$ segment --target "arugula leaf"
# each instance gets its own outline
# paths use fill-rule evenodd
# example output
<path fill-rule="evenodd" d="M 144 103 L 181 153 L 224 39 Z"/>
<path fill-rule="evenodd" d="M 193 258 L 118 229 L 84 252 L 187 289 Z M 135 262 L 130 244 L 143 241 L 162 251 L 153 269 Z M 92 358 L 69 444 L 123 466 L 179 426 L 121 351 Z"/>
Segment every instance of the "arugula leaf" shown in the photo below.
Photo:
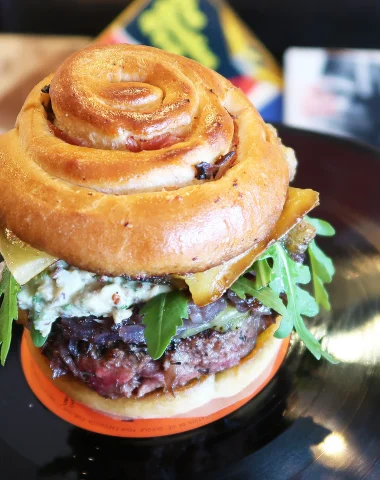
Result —
<path fill-rule="evenodd" d="M 6 266 L 4 266 L 0 283 L 0 295 L 4 297 L 0 309 L 0 344 L 1 350 L 0 357 L 1 365 L 4 365 L 9 351 L 11 341 L 13 320 L 17 320 L 18 316 L 17 294 L 20 289 L 20 287 Z"/>
<path fill-rule="evenodd" d="M 317 303 L 313 297 L 306 291 L 297 286 L 296 289 L 297 301 L 300 313 L 305 316 L 312 317 L 316 316 L 319 312 L 319 308 Z"/>
<path fill-rule="evenodd" d="M 308 250 L 312 273 L 314 292 L 315 299 L 317 303 L 328 311 L 331 309 L 328 293 L 324 286 L 325 283 L 330 283 L 335 272 L 335 269 L 331 260 L 317 245 L 314 240 L 309 244 Z"/>
<path fill-rule="evenodd" d="M 288 310 L 279 296 L 283 289 L 282 282 L 278 282 L 279 286 L 278 291 L 269 287 L 265 287 L 260 290 L 256 290 L 253 286 L 253 282 L 247 278 L 241 277 L 229 288 L 241 298 L 245 299 L 247 294 L 256 298 L 264 305 L 272 309 L 281 315 L 282 315 L 280 326 L 277 330 L 275 335 L 279 338 L 285 338 L 290 334 L 293 328 L 293 321 L 289 314 Z"/>
<path fill-rule="evenodd" d="M 321 345 L 307 328 L 303 320 L 302 316 L 314 317 L 319 311 L 318 303 L 307 291 L 300 288 L 299 284 L 308 284 L 311 279 L 310 269 L 306 266 L 292 260 L 279 241 L 264 252 L 265 259 L 272 258 L 273 264 L 271 269 L 269 286 L 258 290 L 254 288 L 253 282 L 244 277 L 237 280 L 231 288 L 237 295 L 244 299 L 247 294 L 259 299 L 259 301 L 282 315 L 281 325 L 274 334 L 278 338 L 286 338 L 294 328 L 305 345 L 317 359 L 324 357 L 334 364 L 337 360 L 322 349 Z M 326 272 L 331 272 L 331 266 L 328 261 L 325 270 L 321 273 L 323 278 L 327 278 Z M 286 307 L 280 297 L 280 293 L 285 293 L 287 300 Z M 320 255 L 317 250 L 317 256 Z"/>
<path fill-rule="evenodd" d="M 45 343 L 48 337 L 49 336 L 43 336 L 40 331 L 38 331 L 35 327 L 34 322 L 31 322 L 31 326 L 30 331 L 33 343 L 36 347 L 42 347 Z"/>
<path fill-rule="evenodd" d="M 241 277 L 232 285 L 231 290 L 239 296 L 240 298 L 245 299 L 247 294 L 250 295 L 258 300 L 264 305 L 274 310 L 282 315 L 286 315 L 286 308 L 284 304 L 278 295 L 268 287 L 265 287 L 260 290 L 256 290 L 253 286 L 253 282 L 247 278 Z"/>
<path fill-rule="evenodd" d="M 267 259 L 260 259 L 255 262 L 251 270 L 254 270 L 256 276 L 255 278 L 254 285 L 255 289 L 260 289 L 268 285 L 270 281 L 271 269 L 267 261 Z"/>
<path fill-rule="evenodd" d="M 318 306 L 316 309 L 314 300 L 310 296 L 312 303 L 311 311 L 305 300 L 307 292 L 299 288 L 296 283 L 305 284 L 310 282 L 311 277 L 310 272 L 308 267 L 296 262 L 289 257 L 279 242 L 268 249 L 267 253 L 273 260 L 273 266 L 271 276 L 270 288 L 279 295 L 284 292 L 287 296 L 287 304 L 286 313 L 282 318 L 280 326 L 274 335 L 278 338 L 284 338 L 288 336 L 294 328 L 295 320 L 298 310 L 298 304 L 300 301 L 302 308 L 301 313 L 308 315 L 313 310 L 313 316 L 318 313 Z"/>
<path fill-rule="evenodd" d="M 302 315 L 313 316 L 318 313 L 318 305 L 307 292 L 302 290 L 296 283 L 308 283 L 310 280 L 310 273 L 308 267 L 296 263 L 288 256 L 285 250 L 280 243 L 276 243 L 271 249 L 271 253 L 273 260 L 273 266 L 272 273 L 276 279 L 279 275 L 282 280 L 287 298 L 287 308 L 289 315 L 294 321 L 294 327 L 300 338 L 315 357 L 319 360 L 322 356 L 332 361 L 334 360 L 332 356 L 323 350 L 321 344 L 315 338 L 307 328 L 303 320 Z M 276 331 L 276 337 L 279 337 L 279 330 Z"/>
<path fill-rule="evenodd" d="M 183 325 L 183 319 L 188 319 L 188 300 L 185 295 L 178 291 L 161 294 L 153 298 L 146 303 L 140 311 L 144 315 L 143 322 L 145 326 L 144 334 L 150 356 L 155 360 L 161 357 L 175 334 L 178 327 Z"/>
<path fill-rule="evenodd" d="M 318 247 L 314 239 L 309 245 L 308 250 L 312 274 L 315 299 L 318 305 L 319 305 L 328 311 L 331 309 L 328 293 L 324 286 L 325 283 L 330 283 L 335 272 L 332 260 Z M 318 235 L 325 236 L 331 236 L 335 234 L 334 228 L 327 222 L 323 220 L 307 217 L 306 218 L 307 222 L 314 226 Z"/>
<path fill-rule="evenodd" d="M 275 291 L 280 294 L 278 285 L 281 279 L 281 291 L 285 292 L 287 296 L 287 302 L 288 318 L 292 320 L 294 325 L 296 316 L 298 315 L 297 290 L 296 282 L 299 277 L 305 284 L 307 279 L 300 269 L 298 267 L 295 262 L 289 258 L 281 244 L 277 243 L 269 248 L 269 253 L 273 260 L 272 279 L 270 286 L 275 285 Z M 282 332 L 277 331 L 275 336 L 278 338 L 282 338 Z"/>
<path fill-rule="evenodd" d="M 305 219 L 308 223 L 315 227 L 316 231 L 317 234 L 323 236 L 331 236 L 335 235 L 335 230 L 332 226 L 332 225 L 325 221 L 320 219 L 312 218 L 306 216 Z"/>

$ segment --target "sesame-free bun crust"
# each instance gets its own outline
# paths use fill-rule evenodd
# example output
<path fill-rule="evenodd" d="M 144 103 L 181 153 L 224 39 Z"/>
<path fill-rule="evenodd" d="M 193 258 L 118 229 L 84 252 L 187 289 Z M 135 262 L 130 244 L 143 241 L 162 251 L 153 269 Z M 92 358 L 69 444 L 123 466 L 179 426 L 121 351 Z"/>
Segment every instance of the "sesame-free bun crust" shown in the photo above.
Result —
<path fill-rule="evenodd" d="M 272 335 L 278 326 L 279 318 L 276 325 L 270 327 L 259 335 L 255 349 L 236 366 L 216 374 L 203 376 L 198 380 L 194 380 L 185 386 L 175 390 L 175 396 L 168 392 L 159 391 L 150 393 L 141 398 L 121 398 L 113 400 L 103 398 L 72 376 L 66 375 L 52 381 L 57 388 L 75 401 L 92 409 L 113 417 L 122 418 L 166 418 L 178 415 L 183 415 L 216 399 L 235 396 L 241 392 L 261 375 L 273 361 L 279 351 L 282 342 Z M 30 335 L 26 335 L 29 349 L 35 361 L 46 376 L 51 379 L 52 375 L 47 358 L 41 354 L 39 349 L 33 345 Z"/>
<path fill-rule="evenodd" d="M 268 236 L 282 211 L 289 181 L 289 171 L 280 142 L 275 132 L 266 125 L 242 91 L 216 73 L 189 59 L 148 47 L 133 45 L 104 45 L 85 48 L 68 58 L 57 71 L 40 82 L 30 93 L 19 115 L 14 129 L 0 137 L 0 223 L 11 230 L 26 243 L 82 269 L 112 275 L 156 275 L 204 271 L 240 254 Z M 198 180 L 196 165 L 202 162 L 213 164 L 232 151 L 232 163 L 218 179 Z M 50 85 L 50 94 L 40 92 L 45 85 Z M 54 115 L 48 114 L 50 99 Z"/>

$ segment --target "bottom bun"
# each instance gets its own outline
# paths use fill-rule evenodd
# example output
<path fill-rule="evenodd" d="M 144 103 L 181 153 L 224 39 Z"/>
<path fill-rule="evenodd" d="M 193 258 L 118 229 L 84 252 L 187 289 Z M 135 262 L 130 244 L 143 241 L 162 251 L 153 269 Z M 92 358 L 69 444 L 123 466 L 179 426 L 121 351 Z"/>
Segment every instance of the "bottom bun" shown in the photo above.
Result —
<path fill-rule="evenodd" d="M 55 386 L 73 400 L 97 411 L 112 417 L 140 419 L 165 418 L 186 414 L 207 403 L 217 399 L 235 396 L 245 389 L 269 368 L 276 357 L 282 344 L 281 340 L 276 339 L 273 335 L 278 326 L 279 318 L 277 322 L 258 336 L 256 347 L 234 367 L 215 374 L 205 375 L 196 380 L 192 380 L 186 385 L 175 390 L 174 394 L 160 390 L 148 394 L 140 398 L 127 398 L 107 399 L 100 396 L 73 377 L 68 375 L 52 380 Z M 48 359 L 40 353 L 40 349 L 33 345 L 30 335 L 28 333 L 27 342 L 31 355 L 42 371 L 49 378 L 53 378 Z"/>

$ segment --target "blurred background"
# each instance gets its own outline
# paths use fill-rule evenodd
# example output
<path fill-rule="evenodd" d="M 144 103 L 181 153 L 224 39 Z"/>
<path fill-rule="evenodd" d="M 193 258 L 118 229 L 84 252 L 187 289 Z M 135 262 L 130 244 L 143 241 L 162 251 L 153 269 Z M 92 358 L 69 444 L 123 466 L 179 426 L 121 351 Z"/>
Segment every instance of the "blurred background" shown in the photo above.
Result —
<path fill-rule="evenodd" d="M 95 40 L 105 43 L 128 42 L 152 44 L 196 59 L 217 70 L 245 91 L 266 120 L 351 137 L 380 146 L 380 116 L 377 112 L 380 105 L 380 57 L 376 50 L 380 48 L 380 0 L 231 0 L 227 3 L 222 0 L 47 0 L 0 0 L 0 69 L 2 80 L 0 87 L 0 129 L 5 130 L 11 127 L 23 100 L 33 84 L 56 68 L 63 59 L 73 51 Z M 105 28 L 127 7 L 127 12 L 104 33 Z"/>
<path fill-rule="evenodd" d="M 230 0 L 229 3 L 238 14 L 261 40 L 277 59 L 281 62 L 284 51 L 290 46 L 347 47 L 364 48 L 380 48 L 379 26 L 380 22 L 380 4 L 378 0 Z M 2 32 L 38 33 L 43 34 L 62 34 L 96 36 L 132 1 L 125 0 L 0 0 L 0 19 Z M 187 0 L 182 0 L 183 8 L 186 8 Z"/>

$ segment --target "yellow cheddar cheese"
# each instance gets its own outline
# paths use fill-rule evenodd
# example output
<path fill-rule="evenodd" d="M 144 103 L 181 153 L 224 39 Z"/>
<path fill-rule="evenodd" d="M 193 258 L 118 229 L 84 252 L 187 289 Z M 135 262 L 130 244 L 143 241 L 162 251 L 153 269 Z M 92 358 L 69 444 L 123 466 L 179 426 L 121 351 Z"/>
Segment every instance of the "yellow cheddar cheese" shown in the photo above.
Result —
<path fill-rule="evenodd" d="M 26 244 L 19 239 L 8 229 L 0 229 L 0 252 L 4 259 L 8 268 L 17 282 L 21 285 L 25 284 L 32 278 L 44 270 L 50 265 L 56 261 L 57 259 Z"/>

